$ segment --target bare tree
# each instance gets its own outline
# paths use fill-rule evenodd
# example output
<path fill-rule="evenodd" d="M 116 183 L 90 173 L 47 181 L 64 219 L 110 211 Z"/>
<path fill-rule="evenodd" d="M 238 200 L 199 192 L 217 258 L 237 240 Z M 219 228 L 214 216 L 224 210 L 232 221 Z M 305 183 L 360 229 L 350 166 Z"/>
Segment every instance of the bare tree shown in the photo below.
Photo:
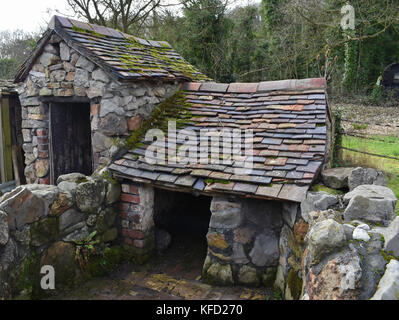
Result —
<path fill-rule="evenodd" d="M 28 33 L 21 30 L 16 30 L 12 32 L 8 31 L 0 31 L 0 59 L 12 58 L 16 60 L 18 63 L 22 63 L 27 57 L 36 44 L 36 42 L 39 38 L 38 34 Z"/>
<path fill-rule="evenodd" d="M 72 10 L 79 16 L 87 19 L 89 23 L 97 24 L 121 30 L 126 33 L 128 33 L 132 26 L 138 27 L 142 26 L 145 21 L 152 12 L 161 5 L 162 0 L 67 0 L 68 3 Z"/>

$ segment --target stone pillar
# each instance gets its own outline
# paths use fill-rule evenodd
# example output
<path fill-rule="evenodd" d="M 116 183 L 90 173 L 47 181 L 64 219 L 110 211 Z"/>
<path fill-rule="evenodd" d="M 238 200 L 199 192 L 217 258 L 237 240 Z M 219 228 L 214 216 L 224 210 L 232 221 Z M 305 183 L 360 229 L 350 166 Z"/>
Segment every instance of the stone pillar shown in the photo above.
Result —
<path fill-rule="evenodd" d="M 224 285 L 238 284 L 254 286 L 263 285 L 272 286 L 275 278 L 279 255 L 278 241 L 282 223 L 281 205 L 277 202 L 241 199 L 230 200 L 225 197 L 214 197 L 211 204 L 211 218 L 209 231 L 207 235 L 208 245 L 208 253 L 203 270 L 203 277 L 207 282 Z"/>
<path fill-rule="evenodd" d="M 151 186 L 132 183 L 124 183 L 122 186 L 121 202 L 122 226 L 122 235 L 124 239 L 124 244 L 135 249 L 134 251 L 138 254 L 146 255 L 154 250 L 155 245 L 154 236 L 154 190 Z"/>
<path fill-rule="evenodd" d="M 38 158 L 35 165 L 36 169 L 36 174 L 39 179 L 38 184 L 45 184 L 50 185 L 50 179 L 49 166 L 50 168 L 49 159 L 49 142 L 48 129 L 38 129 L 36 130 L 38 145 Z"/>
<path fill-rule="evenodd" d="M 39 101 L 37 97 L 31 97 L 27 98 L 22 94 L 20 98 L 22 107 L 22 130 L 24 142 L 23 147 L 25 154 L 25 162 L 26 166 L 25 171 L 25 175 L 28 183 L 50 184 L 49 173 L 49 149 L 48 126 L 48 106 L 45 104 Z"/>
<path fill-rule="evenodd" d="M 303 283 L 302 278 L 302 267 L 301 265 L 304 247 L 304 239 L 307 233 L 308 227 L 306 222 L 302 218 L 300 210 L 300 205 L 296 203 L 292 203 L 284 202 L 282 208 L 282 212 L 284 223 L 280 236 L 279 245 L 280 255 L 275 284 L 275 288 L 279 289 L 286 300 L 296 300 L 300 297 Z"/>

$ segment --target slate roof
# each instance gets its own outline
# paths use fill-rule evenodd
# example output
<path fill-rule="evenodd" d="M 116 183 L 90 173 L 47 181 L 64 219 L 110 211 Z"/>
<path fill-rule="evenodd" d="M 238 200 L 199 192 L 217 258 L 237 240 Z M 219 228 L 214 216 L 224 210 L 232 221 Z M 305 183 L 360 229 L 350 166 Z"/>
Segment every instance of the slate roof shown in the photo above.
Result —
<path fill-rule="evenodd" d="M 209 130 L 209 136 L 223 128 L 252 129 L 254 133 L 253 148 L 254 169 L 250 175 L 236 175 L 234 171 L 234 163 L 239 159 L 233 156 L 231 165 L 222 163 L 205 165 L 201 164 L 175 165 L 167 163 L 163 165 L 150 165 L 143 159 L 149 144 L 142 139 L 142 144 L 136 146 L 108 167 L 116 176 L 171 189 L 183 189 L 205 194 L 226 193 L 256 198 L 273 199 L 301 202 L 320 170 L 326 157 L 327 135 L 327 118 L 332 119 L 327 103 L 325 79 L 304 79 L 242 84 L 236 83 L 229 84 L 207 83 L 187 83 L 182 92 L 169 101 L 169 116 L 185 119 L 179 129 L 186 128 L 197 132 L 201 129 Z M 163 125 L 152 120 L 153 127 L 158 127 Z M 176 141 L 180 146 L 183 141 Z"/>
<path fill-rule="evenodd" d="M 58 35 L 71 47 L 109 73 L 115 80 L 132 81 L 150 79 L 196 81 L 211 80 L 195 68 L 181 57 L 167 42 L 161 41 L 144 40 L 121 32 L 113 29 L 100 26 L 58 16 L 54 16 L 51 21 L 48 29 L 27 61 L 22 65 L 15 78 L 15 82 L 19 82 L 24 81 L 35 61 L 39 57 L 42 52 L 44 47 L 55 33 Z"/>

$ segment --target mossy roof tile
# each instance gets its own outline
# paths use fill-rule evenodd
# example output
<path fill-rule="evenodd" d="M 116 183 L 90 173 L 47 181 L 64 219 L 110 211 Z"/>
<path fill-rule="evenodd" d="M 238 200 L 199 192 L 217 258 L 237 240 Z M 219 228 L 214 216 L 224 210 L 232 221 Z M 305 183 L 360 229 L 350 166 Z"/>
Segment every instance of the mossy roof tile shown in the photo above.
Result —
<path fill-rule="evenodd" d="M 15 78 L 15 82 L 24 81 L 37 58 L 54 33 L 61 37 L 67 44 L 108 73 L 117 80 L 128 81 L 157 79 L 190 81 L 208 81 L 212 80 L 199 71 L 182 57 L 166 42 L 141 39 L 121 32 L 117 30 L 62 17 L 54 16 L 46 32 L 31 55 L 21 67 Z"/>
<path fill-rule="evenodd" d="M 218 164 L 212 162 L 211 153 L 197 158 L 201 161 L 208 160 L 208 163 L 187 164 L 182 166 L 167 163 L 164 167 L 181 168 L 174 171 L 178 176 L 177 180 L 164 186 L 168 188 L 173 186 L 178 190 L 184 189 L 204 194 L 235 193 L 248 197 L 283 200 L 300 202 L 320 169 L 325 157 L 326 138 L 315 137 L 325 132 L 326 118 L 328 111 L 326 99 L 323 108 L 316 108 L 310 104 L 285 104 L 288 90 L 292 96 L 300 97 L 304 95 L 303 90 L 309 91 L 316 90 L 319 97 L 327 95 L 323 89 L 315 89 L 314 84 L 320 82 L 311 80 L 299 81 L 300 88 L 295 87 L 297 80 L 281 81 L 276 84 L 268 83 L 266 88 L 278 88 L 280 91 L 273 91 L 272 108 L 268 109 L 266 105 L 254 105 L 253 103 L 266 87 L 254 84 L 246 84 L 187 83 L 177 94 L 160 105 L 153 115 L 154 119 L 158 119 L 158 124 L 151 120 L 147 123 L 155 124 L 151 128 L 166 127 L 161 123 L 171 118 L 181 121 L 180 128 L 194 130 L 197 134 L 200 130 L 208 133 L 189 145 L 198 145 L 209 152 L 212 146 L 223 152 L 223 141 L 218 144 L 211 139 L 218 139 L 225 128 L 252 128 L 254 136 L 246 141 L 243 135 L 241 139 L 241 152 L 245 147 L 252 148 L 253 154 L 244 156 L 239 151 L 227 157 L 220 157 Z M 120 176 L 127 177 L 126 170 L 119 167 L 128 166 L 134 169 L 134 164 L 124 161 L 115 169 L 111 166 L 111 171 Z M 253 163 L 253 171 L 247 172 L 237 171 L 245 160 Z M 144 147 L 132 148 L 123 158 L 129 161 L 138 148 L 142 154 Z M 318 111 L 323 115 L 322 126 L 316 126 L 314 122 Z M 164 180 L 161 174 L 153 184 L 162 184 Z M 177 150 L 184 143 L 184 139 L 177 139 Z M 294 121 L 299 117 L 305 117 L 293 127 Z M 309 83 L 312 89 L 303 89 L 305 83 Z M 162 121 L 157 114 L 166 114 Z M 232 93 L 228 91 L 243 91 L 239 93 Z M 147 177 L 142 172 L 140 178 Z M 253 91 L 256 86 L 258 91 Z M 155 169 L 155 173 L 160 171 Z M 233 90 L 228 89 L 232 86 Z"/>

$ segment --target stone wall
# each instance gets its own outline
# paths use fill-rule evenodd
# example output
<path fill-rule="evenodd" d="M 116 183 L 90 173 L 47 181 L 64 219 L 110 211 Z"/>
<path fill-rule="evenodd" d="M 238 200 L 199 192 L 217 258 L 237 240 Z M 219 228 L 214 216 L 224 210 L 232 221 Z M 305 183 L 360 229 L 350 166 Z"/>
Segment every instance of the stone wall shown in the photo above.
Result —
<path fill-rule="evenodd" d="M 25 173 L 28 183 L 49 183 L 49 140 L 48 136 L 49 122 L 49 110 L 48 103 L 43 102 L 43 98 L 69 98 L 72 103 L 72 98 L 88 98 L 91 105 L 91 124 L 94 169 L 103 164 L 108 164 L 112 155 L 116 153 L 123 141 L 117 140 L 128 137 L 131 132 L 136 130 L 144 118 L 148 117 L 156 106 L 162 101 L 173 94 L 179 88 L 179 83 L 149 82 L 121 83 L 111 78 L 101 69 L 68 46 L 57 36 L 53 36 L 49 44 L 45 47 L 42 55 L 37 59 L 24 83 L 18 89 L 22 106 L 22 123 L 26 168 Z"/>
<path fill-rule="evenodd" d="M 302 254 L 303 239 L 307 230 L 307 225 L 301 218 L 298 204 L 272 201 L 265 201 L 253 199 L 214 197 L 211 204 L 211 217 L 207 237 L 208 251 L 203 270 L 203 279 L 211 283 L 226 285 L 238 284 L 254 286 L 264 285 L 271 287 L 275 286 L 289 297 L 299 299 L 301 284 L 299 289 L 290 287 L 297 285 L 302 275 L 300 265 Z M 121 202 L 120 206 L 122 218 L 122 233 L 125 244 L 131 246 L 139 256 L 146 258 L 154 252 L 155 247 L 154 240 L 155 236 L 154 217 L 154 189 L 150 186 L 135 183 L 123 182 L 122 187 Z M 294 282 L 287 282 L 288 277 L 292 278 Z"/>
<path fill-rule="evenodd" d="M 304 240 L 308 230 L 308 225 L 304 220 L 302 216 L 299 204 L 293 203 L 284 203 L 282 212 L 284 223 L 280 236 L 279 244 L 280 254 L 279 263 L 274 287 L 282 293 L 282 297 L 287 300 L 296 300 L 300 298 L 302 287 L 302 269 L 301 265 L 302 257 L 305 246 Z"/>
<path fill-rule="evenodd" d="M 57 186 L 35 185 L 21 186 L 6 194 L 0 199 L 0 299 L 14 297 L 22 292 L 28 297 L 40 297 L 52 292 L 42 290 L 40 286 L 40 273 L 42 266 L 49 265 L 54 267 L 56 280 L 55 284 L 57 290 L 73 286 L 91 275 L 98 275 L 115 267 L 120 259 L 120 251 L 114 244 L 119 243 L 120 225 L 119 210 L 120 186 L 103 171 L 92 177 L 86 177 L 80 174 L 72 174 L 59 177 Z M 95 245 L 95 251 L 91 252 L 86 246 Z M 85 256 L 90 256 L 89 260 L 85 262 Z"/>
<path fill-rule="evenodd" d="M 223 197 L 214 197 L 211 206 L 212 213 L 209 231 L 207 235 L 208 245 L 208 253 L 203 270 L 203 277 L 207 282 L 228 285 L 236 284 L 251 285 L 262 285 L 272 286 L 275 277 L 279 259 L 279 237 L 283 222 L 281 213 L 282 203 L 254 200 L 234 199 L 234 200 Z"/>
<path fill-rule="evenodd" d="M 386 185 L 386 180 L 382 173 L 370 168 L 336 168 L 323 173 L 324 188 L 330 192 L 309 192 L 302 205 L 302 214 L 309 227 L 309 231 L 305 238 L 306 245 L 302 259 L 302 299 L 319 300 L 337 300 L 398 299 L 397 293 L 399 289 L 399 247 L 398 243 L 399 235 L 399 218 L 395 214 L 396 196 Z M 328 188 L 351 190 L 347 193 Z"/>

